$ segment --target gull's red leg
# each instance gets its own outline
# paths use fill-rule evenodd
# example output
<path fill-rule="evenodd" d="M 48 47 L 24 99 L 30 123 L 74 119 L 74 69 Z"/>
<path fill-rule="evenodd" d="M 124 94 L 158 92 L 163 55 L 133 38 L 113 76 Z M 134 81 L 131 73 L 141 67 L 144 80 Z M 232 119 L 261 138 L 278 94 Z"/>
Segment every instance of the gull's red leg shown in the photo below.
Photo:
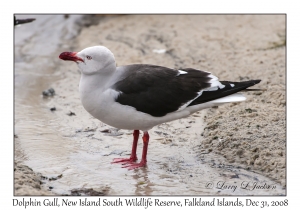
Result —
<path fill-rule="evenodd" d="M 128 168 L 130 170 L 137 168 L 146 166 L 147 160 L 147 152 L 149 140 L 149 135 L 147 131 L 145 131 L 143 137 L 143 147 L 142 158 L 140 163 L 131 163 L 125 166 L 122 167 L 124 168 Z"/>
<path fill-rule="evenodd" d="M 137 160 L 136 149 L 137 151 L 137 146 L 139 135 L 139 130 L 134 130 L 133 133 L 133 139 L 132 150 L 130 158 L 114 158 L 112 163 L 131 163 L 136 161 Z"/>

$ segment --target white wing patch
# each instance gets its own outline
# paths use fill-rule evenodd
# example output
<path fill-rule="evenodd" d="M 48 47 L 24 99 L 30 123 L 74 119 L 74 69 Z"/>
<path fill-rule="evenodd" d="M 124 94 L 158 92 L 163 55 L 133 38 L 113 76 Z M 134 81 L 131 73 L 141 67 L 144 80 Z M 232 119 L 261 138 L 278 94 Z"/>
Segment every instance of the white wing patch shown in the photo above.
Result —
<path fill-rule="evenodd" d="M 211 74 L 207 77 L 210 77 L 211 78 L 210 83 L 211 81 L 211 87 L 219 87 L 221 89 L 225 87 L 225 85 L 221 84 L 216 76 L 215 76 Z"/>
<path fill-rule="evenodd" d="M 213 86 L 215 87 L 210 87 L 203 90 L 204 91 L 214 91 L 218 90 L 218 86 Z"/>
<path fill-rule="evenodd" d="M 231 88 L 232 87 L 236 86 L 234 84 L 230 84 Z"/>
<path fill-rule="evenodd" d="M 211 87 L 207 88 L 204 89 L 196 93 L 199 94 L 194 98 L 181 106 L 179 108 L 177 111 L 179 111 L 183 110 L 191 103 L 195 100 L 202 95 L 203 91 L 217 91 L 219 87 L 221 89 L 225 87 L 225 85 L 221 84 L 216 76 L 215 76 L 211 74 L 208 77 L 212 79 L 209 81 L 211 83 Z M 180 70 L 178 70 L 179 72 L 177 76 L 181 74 L 186 74 L 187 72 Z M 185 73 L 180 73 L 183 72 Z M 234 84 L 229 84 L 232 85 Z"/>
<path fill-rule="evenodd" d="M 187 74 L 187 72 L 186 71 L 178 70 L 178 74 L 175 76 L 178 76 L 182 74 Z"/>

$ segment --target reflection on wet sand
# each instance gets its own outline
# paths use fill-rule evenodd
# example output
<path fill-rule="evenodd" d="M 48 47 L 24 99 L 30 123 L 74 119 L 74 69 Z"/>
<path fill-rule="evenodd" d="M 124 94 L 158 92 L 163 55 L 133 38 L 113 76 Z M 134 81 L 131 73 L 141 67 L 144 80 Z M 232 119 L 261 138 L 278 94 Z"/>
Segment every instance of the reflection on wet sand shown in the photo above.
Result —
<path fill-rule="evenodd" d="M 148 177 L 148 168 L 143 168 L 139 171 L 141 171 L 141 174 L 134 174 L 133 173 L 132 178 L 136 181 L 135 188 L 136 186 L 135 195 L 152 195 L 153 191 L 152 186 L 154 186 L 154 185 Z"/>

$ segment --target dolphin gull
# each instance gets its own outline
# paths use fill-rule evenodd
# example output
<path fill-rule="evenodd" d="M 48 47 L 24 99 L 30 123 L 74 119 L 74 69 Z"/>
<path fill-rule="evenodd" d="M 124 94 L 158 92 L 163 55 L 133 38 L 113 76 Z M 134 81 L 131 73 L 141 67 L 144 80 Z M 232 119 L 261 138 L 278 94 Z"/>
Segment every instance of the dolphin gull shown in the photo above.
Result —
<path fill-rule="evenodd" d="M 123 163 L 124 167 L 129 169 L 133 169 L 145 166 L 147 161 L 147 151 L 149 139 L 148 130 L 157 125 L 167 122 L 186 117 L 200 110 L 230 102 L 238 102 L 246 100 L 244 96 L 238 92 L 256 84 L 261 80 L 254 80 L 239 82 L 219 81 L 217 77 L 206 71 L 188 68 L 173 69 L 156 65 L 142 64 L 136 64 L 117 67 L 113 53 L 107 48 L 103 46 L 89 47 L 79 52 L 64 52 L 59 55 L 59 59 L 72 61 L 76 62 L 81 72 L 81 77 L 79 85 L 80 98 L 83 106 L 92 116 L 109 125 L 121 129 L 133 130 L 133 140 L 131 156 L 128 158 L 115 158 L 112 163 Z M 137 159 L 136 152 L 140 129 L 143 133 L 143 145 L 142 158 L 139 163 L 135 163 Z"/>

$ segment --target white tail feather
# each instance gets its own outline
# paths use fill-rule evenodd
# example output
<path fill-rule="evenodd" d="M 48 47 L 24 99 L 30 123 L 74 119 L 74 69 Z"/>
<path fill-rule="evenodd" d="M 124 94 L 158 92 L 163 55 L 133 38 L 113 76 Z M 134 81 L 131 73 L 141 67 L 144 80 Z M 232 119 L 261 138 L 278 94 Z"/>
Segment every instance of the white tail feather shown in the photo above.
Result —
<path fill-rule="evenodd" d="M 211 101 L 204 103 L 191 106 L 185 108 L 190 111 L 190 114 L 198 111 L 204 109 L 209 108 L 215 106 L 219 106 L 226 103 L 233 102 L 238 102 L 245 101 L 246 99 L 246 97 L 239 93 L 237 93 L 221 98 Z"/>
<path fill-rule="evenodd" d="M 222 98 L 220 98 L 209 102 L 214 103 L 221 103 L 236 102 L 245 101 L 246 99 L 246 97 L 240 93 L 236 93 Z"/>

